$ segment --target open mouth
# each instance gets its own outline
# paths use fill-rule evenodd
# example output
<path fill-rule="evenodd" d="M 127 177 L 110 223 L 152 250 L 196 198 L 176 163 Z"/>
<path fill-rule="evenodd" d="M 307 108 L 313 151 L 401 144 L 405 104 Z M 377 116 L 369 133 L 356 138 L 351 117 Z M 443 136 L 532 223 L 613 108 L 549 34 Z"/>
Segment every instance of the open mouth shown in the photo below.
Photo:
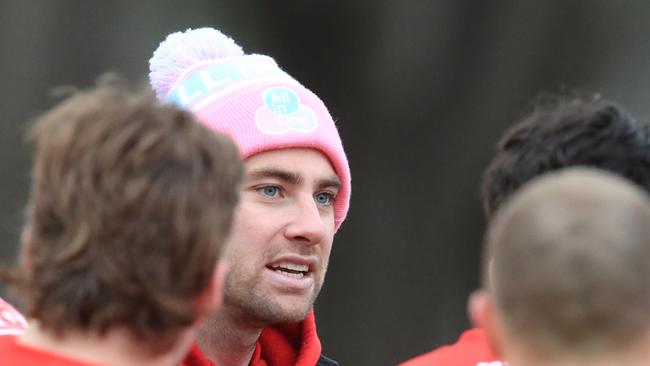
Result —
<path fill-rule="evenodd" d="M 287 262 L 281 262 L 276 264 L 271 265 L 267 265 L 267 268 L 278 273 L 288 277 L 300 279 L 303 278 L 309 274 L 309 266 L 305 264 L 299 264 Z"/>

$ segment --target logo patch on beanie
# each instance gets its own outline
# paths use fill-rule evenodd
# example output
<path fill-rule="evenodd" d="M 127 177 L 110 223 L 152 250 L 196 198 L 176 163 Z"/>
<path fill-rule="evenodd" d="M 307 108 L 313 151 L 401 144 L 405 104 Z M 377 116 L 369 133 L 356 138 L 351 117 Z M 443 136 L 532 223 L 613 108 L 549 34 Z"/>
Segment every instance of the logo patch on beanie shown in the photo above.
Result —
<path fill-rule="evenodd" d="M 298 132 L 307 133 L 315 130 L 318 126 L 318 120 L 314 111 L 310 108 L 300 103 L 299 97 L 292 89 L 285 87 L 273 87 L 267 89 L 262 93 L 262 97 L 264 104 L 258 108 L 255 114 L 255 122 L 258 129 L 267 134 L 276 135 L 280 135 L 292 132 Z"/>
<path fill-rule="evenodd" d="M 238 88 L 257 80 L 272 78 L 287 79 L 292 80 L 290 76 L 280 69 L 273 60 L 265 56 L 256 55 L 222 60 L 202 66 L 185 76 L 169 93 L 167 99 L 182 107 L 202 108 L 205 104 L 230 93 Z"/>

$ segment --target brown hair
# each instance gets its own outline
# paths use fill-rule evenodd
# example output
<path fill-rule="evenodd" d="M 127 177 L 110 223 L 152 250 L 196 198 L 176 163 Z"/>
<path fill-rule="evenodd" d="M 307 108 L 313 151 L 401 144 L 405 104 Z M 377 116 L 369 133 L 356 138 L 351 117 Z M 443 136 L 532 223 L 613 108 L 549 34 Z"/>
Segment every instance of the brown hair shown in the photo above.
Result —
<path fill-rule="evenodd" d="M 483 275 L 484 286 L 488 288 L 495 300 L 500 317 L 514 339 L 538 357 L 549 359 L 569 355 L 593 355 L 626 347 L 647 336 L 650 325 L 650 282 L 650 199 L 639 187 L 611 173 L 584 168 L 569 168 L 561 171 L 544 175 L 529 182 L 499 209 L 489 228 Z"/>
<path fill-rule="evenodd" d="M 150 92 L 132 93 L 119 81 L 101 83 L 96 89 L 73 95 L 40 118 L 31 130 L 30 139 L 34 145 L 32 181 L 22 245 L 22 265 L 5 277 L 21 294 L 29 317 L 37 319 L 45 329 L 60 335 L 71 329 L 104 333 L 112 327 L 125 326 L 141 339 L 156 345 L 173 338 L 172 333 L 196 321 L 197 309 L 192 299 L 209 285 L 225 239 L 229 233 L 243 169 L 237 149 L 229 138 L 215 133 L 197 123 L 190 113 L 171 106 L 160 106 Z"/>

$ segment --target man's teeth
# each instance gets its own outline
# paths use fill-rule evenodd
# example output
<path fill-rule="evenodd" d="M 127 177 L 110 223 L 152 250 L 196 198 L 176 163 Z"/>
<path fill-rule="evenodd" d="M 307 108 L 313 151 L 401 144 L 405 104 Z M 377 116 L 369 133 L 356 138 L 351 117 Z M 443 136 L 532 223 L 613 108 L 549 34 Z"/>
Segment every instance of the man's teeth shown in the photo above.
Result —
<path fill-rule="evenodd" d="M 301 272 L 302 273 L 297 273 L 287 272 L 280 270 L 275 270 L 278 272 L 282 274 L 283 275 L 294 278 L 303 278 L 305 274 Z"/>
<path fill-rule="evenodd" d="M 286 262 L 284 262 L 277 265 L 276 268 L 287 269 L 294 271 L 305 272 L 309 271 L 307 270 L 309 269 L 307 265 L 302 264 L 298 264 Z"/>
<path fill-rule="evenodd" d="M 308 265 L 291 263 L 287 262 L 283 262 L 273 266 L 272 269 L 277 272 L 290 277 L 295 278 L 300 278 L 304 277 L 309 270 Z"/>

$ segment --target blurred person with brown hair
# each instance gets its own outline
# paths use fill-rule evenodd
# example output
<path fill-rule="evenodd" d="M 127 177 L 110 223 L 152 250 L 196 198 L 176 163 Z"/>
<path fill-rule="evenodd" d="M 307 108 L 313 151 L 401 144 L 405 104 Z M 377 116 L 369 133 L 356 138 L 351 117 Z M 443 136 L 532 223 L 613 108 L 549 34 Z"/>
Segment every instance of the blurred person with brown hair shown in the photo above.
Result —
<path fill-rule="evenodd" d="M 650 191 L 650 135 L 647 127 L 639 123 L 617 104 L 607 100 L 596 98 L 562 97 L 545 97 L 536 103 L 533 110 L 505 132 L 496 146 L 496 153 L 484 172 L 482 184 L 482 200 L 488 222 L 494 213 L 507 198 L 529 180 L 545 173 L 573 166 L 585 166 L 599 168 L 619 175 L 637 184 L 646 191 Z M 497 366 L 501 364 L 499 357 L 492 352 L 484 330 L 479 326 L 464 332 L 455 344 L 446 345 L 402 363 L 402 366 L 448 365 L 453 366 Z"/>
<path fill-rule="evenodd" d="M 117 77 L 105 80 L 92 90 L 76 93 L 43 115 L 31 129 L 30 139 L 33 145 L 32 181 L 18 264 L 13 270 L 4 270 L 3 277 L 23 301 L 30 326 L 23 335 L 0 337 L 0 358 L 2 365 L 177 365 L 190 349 L 197 325 L 221 304 L 225 266 L 220 257 L 230 230 L 243 169 L 236 147 L 226 136 L 213 133 L 197 123 L 191 114 L 175 107 L 160 105 L 151 92 L 132 93 Z"/>
<path fill-rule="evenodd" d="M 191 110 L 202 123 L 233 138 L 240 150 L 246 171 L 228 249 L 223 256 L 230 269 L 225 281 L 223 306 L 201 327 L 197 344 L 184 364 L 188 366 L 208 365 L 231 366 L 299 366 L 332 365 L 337 364 L 323 355 L 316 327 L 313 305 L 324 283 L 335 234 L 345 219 L 349 206 L 351 183 L 349 166 L 334 120 L 320 98 L 281 69 L 270 56 L 247 54 L 230 38 L 213 28 L 201 28 L 170 34 L 158 47 L 150 61 L 150 81 L 161 99 Z"/>
<path fill-rule="evenodd" d="M 645 366 L 650 364 L 650 265 L 650 199 L 642 189 L 619 176 L 593 169 L 572 168 L 533 179 L 503 203 L 488 228 L 482 275 L 483 290 L 474 294 L 471 304 L 474 320 L 484 328 L 493 350 L 512 366 L 616 365 Z"/>

